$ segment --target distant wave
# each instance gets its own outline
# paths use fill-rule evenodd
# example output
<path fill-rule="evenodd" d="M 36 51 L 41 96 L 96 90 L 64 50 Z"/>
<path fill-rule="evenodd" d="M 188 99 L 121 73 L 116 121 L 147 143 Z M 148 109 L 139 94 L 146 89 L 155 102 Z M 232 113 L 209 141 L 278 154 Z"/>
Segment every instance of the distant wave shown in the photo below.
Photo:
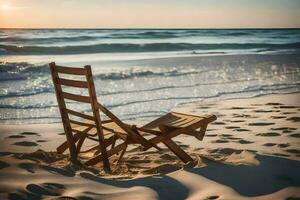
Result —
<path fill-rule="evenodd" d="M 167 30 L 165 31 L 145 31 L 129 32 L 123 33 L 125 32 L 119 32 L 107 34 L 85 35 L 77 35 L 59 36 L 37 37 L 15 36 L 0 35 L 0 43 L 6 43 L 10 42 L 17 43 L 17 42 L 21 43 L 44 44 L 48 44 L 60 42 L 88 41 L 90 40 L 105 39 L 159 39 L 174 38 L 194 36 L 242 36 L 251 35 L 254 33 L 243 31 L 232 31 L 234 32 L 226 31 L 221 32 L 215 31 L 193 30 L 177 31 Z"/>
<path fill-rule="evenodd" d="M 43 65 L 35 65 L 28 63 L 24 62 L 14 63 L 0 63 L 0 81 L 21 80 L 25 80 L 29 78 L 45 76 L 50 76 L 49 68 L 47 64 Z M 129 69 L 117 72 L 112 72 L 100 74 L 94 74 L 94 79 L 111 80 L 115 80 L 128 79 L 136 77 L 160 76 L 179 76 L 191 74 L 196 74 L 208 72 L 207 70 L 203 71 L 204 70 L 181 70 L 173 69 L 160 71 L 150 70 L 151 69 L 139 70 L 137 71 L 132 69 L 128 70 Z"/>
<path fill-rule="evenodd" d="M 23 55 L 39 55 L 72 54 L 98 53 L 131 52 L 151 52 L 168 51 L 197 50 L 209 50 L 232 49 L 257 49 L 261 48 L 266 49 L 298 49 L 300 48 L 300 41 L 295 43 L 276 44 L 270 43 L 232 43 L 210 44 L 203 44 L 181 43 L 155 43 L 137 44 L 127 43 L 123 44 L 119 43 L 120 44 L 99 44 L 93 45 L 71 46 L 65 46 L 61 47 L 55 46 L 48 47 L 44 46 L 26 46 L 4 45 L 0 45 L 0 54 Z"/>
<path fill-rule="evenodd" d="M 49 74 L 49 70 L 48 65 L 34 65 L 26 62 L 6 63 L 1 63 L 0 61 L 0 81 L 20 80 L 26 80 L 27 78 L 31 78 L 45 74 Z"/>
<path fill-rule="evenodd" d="M 31 43 L 35 43 L 40 44 L 38 43 L 50 44 L 54 42 L 66 42 L 81 41 L 92 40 L 100 37 L 92 36 L 77 36 L 71 37 L 73 36 L 69 36 L 67 37 L 48 37 L 44 38 L 44 37 L 41 38 L 37 37 L 33 38 L 19 37 L 10 37 L 0 38 L 0 42 L 16 42 Z"/>

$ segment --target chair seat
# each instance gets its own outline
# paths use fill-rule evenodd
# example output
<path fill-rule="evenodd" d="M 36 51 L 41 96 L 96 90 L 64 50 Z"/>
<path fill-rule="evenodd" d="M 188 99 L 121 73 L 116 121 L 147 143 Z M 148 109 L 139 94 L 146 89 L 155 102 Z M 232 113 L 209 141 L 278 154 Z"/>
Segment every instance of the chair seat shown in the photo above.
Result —
<path fill-rule="evenodd" d="M 175 128 L 182 128 L 186 127 L 195 123 L 197 123 L 207 118 L 208 117 L 204 117 L 175 112 L 171 112 L 167 114 L 162 116 L 143 126 L 142 127 L 142 128 L 149 129 L 151 130 L 160 132 L 161 131 L 160 127 L 163 126 Z M 114 122 L 110 122 L 108 123 L 102 124 L 103 127 L 114 130 L 114 132 L 118 133 L 119 134 L 127 135 L 127 133 Z M 108 134 L 109 131 L 104 129 L 104 134 Z"/>
<path fill-rule="evenodd" d="M 184 128 L 191 125 L 195 123 L 197 123 L 207 118 L 205 117 L 197 116 L 188 114 L 173 112 L 169 112 L 171 113 L 166 114 L 143 126 L 143 128 L 149 129 L 157 131 L 160 131 L 160 127 L 164 126 L 174 128 Z"/>

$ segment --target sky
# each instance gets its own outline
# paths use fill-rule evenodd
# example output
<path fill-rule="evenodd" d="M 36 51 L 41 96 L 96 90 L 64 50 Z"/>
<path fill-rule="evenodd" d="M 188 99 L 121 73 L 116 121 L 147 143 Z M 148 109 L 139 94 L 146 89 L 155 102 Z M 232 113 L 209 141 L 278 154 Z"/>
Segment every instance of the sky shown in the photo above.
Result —
<path fill-rule="evenodd" d="M 300 0 L 0 0 L 0 28 L 300 28 Z"/>

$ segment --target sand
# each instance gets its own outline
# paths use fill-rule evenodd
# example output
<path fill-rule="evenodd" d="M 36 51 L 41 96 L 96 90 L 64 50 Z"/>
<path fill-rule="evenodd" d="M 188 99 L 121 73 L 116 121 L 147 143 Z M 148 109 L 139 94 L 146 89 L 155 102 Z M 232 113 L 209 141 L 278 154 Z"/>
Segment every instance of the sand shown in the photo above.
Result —
<path fill-rule="evenodd" d="M 9 125 L 0 125 L 0 150 L 0 199 L 193 199 L 197 200 L 208 199 L 300 199 L 300 125 L 299 121 L 300 105 L 300 93 L 293 94 L 271 95 L 246 99 L 236 99 L 214 102 L 205 102 L 183 105 L 173 109 L 177 111 L 201 115 L 208 114 L 215 114 L 219 118 L 215 122 L 209 125 L 207 133 L 202 142 L 191 136 L 178 136 L 175 141 L 194 158 L 194 162 L 184 164 L 166 148 L 159 152 L 154 149 L 142 152 L 135 145 L 130 148 L 119 165 L 113 165 L 113 171 L 110 175 L 103 171 L 100 163 L 93 167 L 77 166 L 68 163 L 68 154 L 60 155 L 55 152 L 55 147 L 65 140 L 61 124 Z M 80 154 L 82 160 L 88 159 L 91 154 Z M 87 143 L 88 147 L 93 143 Z M 118 158 L 112 158 L 113 162 Z"/>

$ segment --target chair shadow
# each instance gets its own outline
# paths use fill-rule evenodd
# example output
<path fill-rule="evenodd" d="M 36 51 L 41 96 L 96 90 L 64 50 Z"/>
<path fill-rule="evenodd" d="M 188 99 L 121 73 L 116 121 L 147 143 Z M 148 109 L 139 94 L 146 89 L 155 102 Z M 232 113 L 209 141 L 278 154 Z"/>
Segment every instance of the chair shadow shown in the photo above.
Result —
<path fill-rule="evenodd" d="M 219 162 L 203 159 L 207 166 L 202 168 L 193 168 L 191 167 L 185 168 L 185 170 L 198 176 L 202 176 L 218 183 L 232 188 L 241 195 L 251 197 L 270 194 L 286 187 L 295 186 L 300 186 L 300 161 L 291 160 L 284 158 L 261 155 L 256 156 L 260 163 L 258 166 L 248 166 L 244 165 L 236 166 L 225 164 Z M 189 190 L 182 184 L 173 178 L 166 175 L 141 178 L 130 180 L 123 180 L 119 181 L 106 179 L 83 171 L 80 176 L 87 179 L 104 184 L 119 187 L 127 188 L 135 186 L 144 186 L 152 189 L 158 193 L 159 199 L 186 199 L 189 194 Z"/>
<path fill-rule="evenodd" d="M 240 194 L 246 196 L 256 196 L 269 194 L 277 191 L 286 187 L 295 186 L 300 186 L 300 161 L 291 160 L 284 158 L 271 156 L 261 155 L 256 155 L 256 159 L 261 163 L 257 166 L 245 166 L 247 165 L 234 166 L 218 162 L 205 159 L 206 167 L 202 168 L 191 168 L 185 169 L 189 172 L 202 176 L 211 180 L 230 187 Z"/>

